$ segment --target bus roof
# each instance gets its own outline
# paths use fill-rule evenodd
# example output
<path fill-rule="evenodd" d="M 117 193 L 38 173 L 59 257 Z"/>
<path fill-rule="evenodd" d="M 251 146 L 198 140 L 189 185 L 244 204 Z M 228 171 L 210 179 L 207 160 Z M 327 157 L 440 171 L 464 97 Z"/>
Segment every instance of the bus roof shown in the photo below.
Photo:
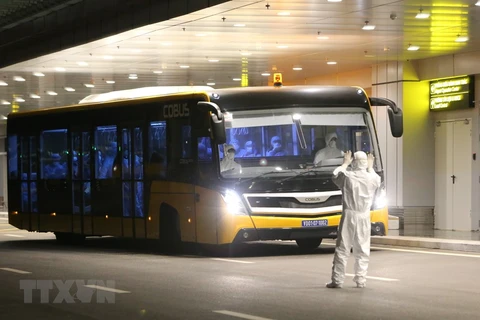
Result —
<path fill-rule="evenodd" d="M 143 98 L 147 98 L 172 94 L 179 93 L 196 93 L 210 91 L 215 90 L 211 87 L 207 86 L 155 86 L 153 87 L 147 87 L 125 90 L 118 91 L 114 91 L 106 93 L 90 95 L 80 101 L 79 104 L 85 104 L 107 102 L 136 99 Z"/>
<path fill-rule="evenodd" d="M 42 109 L 9 114 L 7 118 L 26 117 L 36 115 L 75 111 L 93 106 L 98 107 L 102 105 L 122 104 L 124 102 L 167 97 L 174 95 L 207 94 L 212 102 L 217 103 L 222 111 L 233 111 L 272 108 L 276 108 L 284 106 L 308 105 L 322 107 L 358 107 L 369 108 L 368 98 L 364 90 L 359 87 L 337 86 L 317 86 L 247 87 L 220 89 L 216 89 L 206 86 L 171 86 L 167 87 L 148 87 L 91 95 L 81 100 L 79 104 L 75 105 Z"/>
<path fill-rule="evenodd" d="M 222 89 L 215 90 L 209 93 L 211 101 L 218 104 L 222 111 L 228 111 L 253 110 L 263 108 L 272 108 L 286 106 L 306 105 L 322 107 L 358 107 L 369 108 L 370 106 L 367 95 L 363 89 L 359 87 L 339 86 L 288 86 L 276 87 L 271 86 L 267 87 L 253 87 Z"/>

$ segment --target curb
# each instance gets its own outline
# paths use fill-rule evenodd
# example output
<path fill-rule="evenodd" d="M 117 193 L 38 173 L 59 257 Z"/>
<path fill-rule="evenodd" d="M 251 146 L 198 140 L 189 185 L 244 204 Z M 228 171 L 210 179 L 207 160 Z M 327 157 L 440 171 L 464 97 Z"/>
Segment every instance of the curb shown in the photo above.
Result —
<path fill-rule="evenodd" d="M 435 249 L 456 251 L 467 252 L 471 252 L 480 253 L 480 241 L 466 240 L 443 239 L 433 238 L 410 237 L 398 236 L 392 236 L 378 237 L 374 236 L 376 237 L 371 237 L 371 244 L 375 244 L 395 246 L 411 247 L 420 248 Z"/>

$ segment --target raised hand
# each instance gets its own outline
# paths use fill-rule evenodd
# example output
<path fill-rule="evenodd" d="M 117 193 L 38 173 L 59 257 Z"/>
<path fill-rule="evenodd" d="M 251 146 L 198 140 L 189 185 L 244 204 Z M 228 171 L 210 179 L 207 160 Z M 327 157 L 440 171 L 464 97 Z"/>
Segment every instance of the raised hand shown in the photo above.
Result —
<path fill-rule="evenodd" d="M 373 167 L 375 158 L 371 152 L 370 154 L 368 154 L 367 158 L 368 166 L 368 170 L 373 170 Z"/>
<path fill-rule="evenodd" d="M 353 159 L 352 158 L 352 153 L 349 149 L 349 151 L 345 152 L 344 156 L 343 165 L 346 165 L 347 166 L 351 164 Z"/>

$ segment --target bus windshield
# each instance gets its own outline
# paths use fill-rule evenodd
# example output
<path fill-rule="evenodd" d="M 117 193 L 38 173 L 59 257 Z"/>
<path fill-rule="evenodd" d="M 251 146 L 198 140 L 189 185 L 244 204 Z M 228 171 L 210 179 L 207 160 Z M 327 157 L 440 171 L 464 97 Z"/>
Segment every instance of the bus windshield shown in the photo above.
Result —
<path fill-rule="evenodd" d="M 236 179 L 261 177 L 269 177 L 281 178 L 303 174 L 307 174 L 311 171 L 316 174 L 331 174 L 336 167 L 342 164 L 344 151 L 363 151 L 367 153 L 373 153 L 376 158 L 374 168 L 377 172 L 382 170 L 377 141 L 370 113 L 360 108 L 344 108 L 340 110 L 331 108 L 287 108 L 285 109 L 245 111 L 240 111 L 226 114 L 227 144 L 219 146 L 220 170 L 222 177 Z"/>

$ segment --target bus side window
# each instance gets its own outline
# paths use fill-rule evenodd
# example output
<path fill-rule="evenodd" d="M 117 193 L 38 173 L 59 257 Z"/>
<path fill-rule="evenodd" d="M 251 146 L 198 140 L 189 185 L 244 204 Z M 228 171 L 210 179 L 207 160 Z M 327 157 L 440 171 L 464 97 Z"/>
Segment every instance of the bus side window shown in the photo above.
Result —
<path fill-rule="evenodd" d="M 8 137 L 8 170 L 9 174 L 8 177 L 13 180 L 18 178 L 18 140 L 17 135 L 12 135 Z"/>
<path fill-rule="evenodd" d="M 166 125 L 166 121 L 157 121 L 155 122 L 151 122 L 149 126 L 148 137 L 148 159 L 146 171 L 147 177 L 150 179 L 156 179 L 165 178 L 166 174 L 167 160 L 167 150 L 166 143 L 167 145 Z"/>
<path fill-rule="evenodd" d="M 117 127 L 113 125 L 114 126 L 101 126 L 95 128 L 95 140 L 94 144 L 96 152 L 95 163 L 95 171 L 97 179 L 108 179 L 113 178 L 114 171 L 120 170 L 114 166 L 116 158 L 118 149 L 117 148 Z"/>
<path fill-rule="evenodd" d="M 192 151 L 191 130 L 191 126 L 189 125 L 183 125 L 182 128 L 182 158 L 187 159 L 192 158 Z"/>
<path fill-rule="evenodd" d="M 67 133 L 67 129 L 58 129 L 56 130 L 47 130 L 42 132 L 40 136 L 41 160 L 40 158 L 41 178 L 44 179 L 67 179 L 67 154 L 68 148 Z"/>
<path fill-rule="evenodd" d="M 199 137 L 197 140 L 197 158 L 199 163 L 204 162 L 208 162 L 208 163 L 212 162 L 212 152 L 211 141 L 210 137 Z"/>

